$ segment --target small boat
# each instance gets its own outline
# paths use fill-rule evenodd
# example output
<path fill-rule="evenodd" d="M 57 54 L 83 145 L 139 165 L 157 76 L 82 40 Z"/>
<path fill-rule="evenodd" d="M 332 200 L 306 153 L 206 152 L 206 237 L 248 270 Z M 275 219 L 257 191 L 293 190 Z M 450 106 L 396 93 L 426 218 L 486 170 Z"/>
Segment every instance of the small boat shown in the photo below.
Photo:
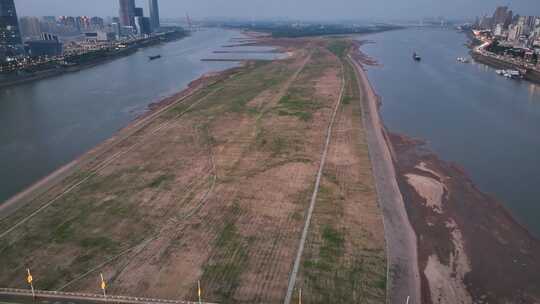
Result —
<path fill-rule="evenodd" d="M 458 57 L 457 60 L 458 62 L 463 63 L 469 63 L 469 59 L 462 57 Z"/>
<path fill-rule="evenodd" d="M 413 54 L 413 60 L 417 61 L 421 61 L 421 57 L 415 52 Z"/>
<path fill-rule="evenodd" d="M 510 79 L 523 79 L 524 77 L 522 73 L 520 71 L 516 70 L 496 70 L 496 74 L 503 76 Z"/>
<path fill-rule="evenodd" d="M 523 75 L 519 72 L 521 71 L 515 70 L 506 70 L 504 74 L 505 77 L 512 79 L 522 79 L 523 77 Z"/>
<path fill-rule="evenodd" d="M 149 56 L 149 60 L 153 60 L 158 59 L 162 57 L 161 55 L 155 55 L 153 56 Z"/>

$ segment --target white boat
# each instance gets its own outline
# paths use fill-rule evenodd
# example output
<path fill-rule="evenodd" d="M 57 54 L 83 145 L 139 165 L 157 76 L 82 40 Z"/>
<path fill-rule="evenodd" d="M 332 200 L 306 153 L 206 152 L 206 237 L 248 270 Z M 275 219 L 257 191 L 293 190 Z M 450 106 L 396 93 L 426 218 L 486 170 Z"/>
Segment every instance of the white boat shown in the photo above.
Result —
<path fill-rule="evenodd" d="M 458 62 L 463 63 L 469 63 L 469 59 L 462 57 L 458 57 L 457 60 Z"/>
<path fill-rule="evenodd" d="M 504 71 L 503 75 L 508 78 L 513 79 L 522 79 L 523 77 L 523 76 L 520 71 L 516 70 L 502 70 Z"/>

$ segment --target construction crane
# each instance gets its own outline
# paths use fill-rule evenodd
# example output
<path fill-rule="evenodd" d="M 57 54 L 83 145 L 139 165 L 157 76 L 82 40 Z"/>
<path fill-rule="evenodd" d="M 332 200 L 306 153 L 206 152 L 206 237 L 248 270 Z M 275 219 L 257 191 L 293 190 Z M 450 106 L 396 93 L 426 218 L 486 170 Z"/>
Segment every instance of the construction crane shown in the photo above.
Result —
<path fill-rule="evenodd" d="M 192 20 L 189 15 L 190 14 L 186 13 L 186 21 L 188 25 L 189 31 L 193 31 L 193 25 Z"/>

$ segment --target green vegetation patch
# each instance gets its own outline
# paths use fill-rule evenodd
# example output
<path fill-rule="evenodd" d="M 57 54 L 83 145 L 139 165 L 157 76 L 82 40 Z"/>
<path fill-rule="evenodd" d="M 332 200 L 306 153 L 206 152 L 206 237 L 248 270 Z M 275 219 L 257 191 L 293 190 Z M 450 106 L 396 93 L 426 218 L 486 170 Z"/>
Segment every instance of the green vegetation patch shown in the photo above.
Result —
<path fill-rule="evenodd" d="M 225 224 L 218 233 L 215 241 L 215 245 L 212 256 L 203 268 L 202 282 L 207 285 L 206 289 L 211 290 L 217 302 L 222 303 L 234 303 L 238 302 L 234 298 L 234 294 L 240 283 L 240 277 L 247 265 L 248 259 L 248 249 L 250 244 L 250 240 L 242 236 L 238 231 L 236 224 L 238 217 L 238 213 L 242 211 L 236 202 L 233 206 L 229 207 L 225 214 L 226 219 Z"/>
<path fill-rule="evenodd" d="M 320 230 L 321 242 L 318 252 L 310 258 L 305 259 L 303 263 L 303 269 L 305 289 L 305 300 L 311 303 L 370 303 L 370 299 L 377 298 L 384 299 L 386 284 L 384 257 L 382 252 L 359 251 L 352 259 L 344 259 L 344 248 L 345 238 L 342 232 L 328 225 L 324 225 Z"/>
<path fill-rule="evenodd" d="M 328 48 L 329 52 L 330 51 L 337 56 L 337 57 L 342 58 L 347 54 L 347 52 L 351 45 L 349 41 L 343 40 L 333 40 L 329 43 Z"/>
<path fill-rule="evenodd" d="M 221 85 L 221 88 L 217 94 L 211 94 L 207 96 L 204 102 L 198 104 L 193 108 L 193 112 L 198 111 L 200 115 L 204 115 L 206 117 L 210 114 L 220 115 L 226 112 L 254 114 L 259 112 L 246 104 L 257 97 L 260 93 L 279 85 L 285 81 L 294 71 L 290 68 L 286 68 L 285 63 L 283 66 L 279 65 L 272 65 L 267 62 L 257 62 L 257 63 L 244 69 L 241 73 L 236 74 L 227 81 Z"/>
<path fill-rule="evenodd" d="M 283 97 L 279 102 L 277 110 L 279 115 L 286 116 L 294 116 L 304 121 L 308 121 L 312 119 L 312 113 L 321 107 L 320 103 L 312 99 L 305 98 L 306 95 L 301 93 L 297 91 L 291 90 L 291 92 Z"/>
<path fill-rule="evenodd" d="M 175 177 L 175 175 L 171 174 L 162 174 L 152 180 L 148 185 L 148 187 L 153 188 L 157 188 L 161 186 L 162 184 L 166 184 L 171 182 L 174 181 Z"/>

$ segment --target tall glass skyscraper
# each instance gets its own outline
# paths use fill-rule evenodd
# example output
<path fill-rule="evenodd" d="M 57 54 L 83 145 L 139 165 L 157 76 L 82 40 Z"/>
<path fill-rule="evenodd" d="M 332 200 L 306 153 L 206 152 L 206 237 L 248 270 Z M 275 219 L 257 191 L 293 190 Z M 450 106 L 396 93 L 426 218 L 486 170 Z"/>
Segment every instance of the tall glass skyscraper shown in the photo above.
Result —
<path fill-rule="evenodd" d="M 149 10 L 150 14 L 151 26 L 154 31 L 158 29 L 159 29 L 160 25 L 159 9 L 158 0 L 149 0 Z"/>
<path fill-rule="evenodd" d="M 0 47 L 1 57 L 15 55 L 22 50 L 22 41 L 18 23 L 16 8 L 13 0 L 0 0 Z"/>
<path fill-rule="evenodd" d="M 119 10 L 119 14 L 120 24 L 123 26 L 134 26 L 135 24 L 134 20 L 135 16 L 135 0 L 119 0 L 120 7 Z"/>

